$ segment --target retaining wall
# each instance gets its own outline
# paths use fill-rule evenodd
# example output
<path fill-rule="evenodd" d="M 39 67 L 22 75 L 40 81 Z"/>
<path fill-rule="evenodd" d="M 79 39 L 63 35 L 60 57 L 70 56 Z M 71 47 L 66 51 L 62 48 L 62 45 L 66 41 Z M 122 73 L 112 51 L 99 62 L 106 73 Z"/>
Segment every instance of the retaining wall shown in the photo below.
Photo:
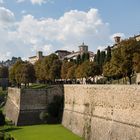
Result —
<path fill-rule="evenodd" d="M 40 116 L 41 112 L 45 112 L 47 111 L 47 107 L 52 101 L 53 103 L 53 97 L 56 96 L 63 96 L 63 87 L 61 86 L 52 86 L 47 89 L 24 89 L 12 88 L 8 88 L 8 94 L 7 101 L 5 106 L 5 110 L 6 118 L 13 121 L 12 122 L 16 125 L 22 125 L 39 124 L 44 122 L 40 119 Z"/>
<path fill-rule="evenodd" d="M 140 140 L 140 86 L 136 85 L 131 85 L 133 86 L 127 85 L 65 85 L 64 88 L 65 104 L 63 116 L 63 120 L 62 124 L 76 134 L 77 134 L 82 137 L 83 137 L 87 140 Z"/>

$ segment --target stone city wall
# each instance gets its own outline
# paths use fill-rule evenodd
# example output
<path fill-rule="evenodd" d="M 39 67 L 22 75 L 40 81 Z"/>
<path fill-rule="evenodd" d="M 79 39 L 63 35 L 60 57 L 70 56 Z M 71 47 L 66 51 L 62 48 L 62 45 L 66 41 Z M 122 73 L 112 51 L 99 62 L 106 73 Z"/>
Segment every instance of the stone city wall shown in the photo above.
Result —
<path fill-rule="evenodd" d="M 16 125 L 23 125 L 38 124 L 43 123 L 41 119 L 40 118 L 40 113 L 42 112 L 46 112 L 47 109 L 47 105 L 53 101 L 53 97 L 56 96 L 63 96 L 63 87 L 61 86 L 52 86 L 46 89 L 24 89 L 12 88 L 8 88 L 8 96 L 7 101 L 5 106 L 5 110 L 6 118 L 13 121 L 12 122 Z"/>
<path fill-rule="evenodd" d="M 63 119 L 62 124 L 76 134 L 77 134 L 82 137 L 83 137 L 87 140 L 140 140 L 140 86 L 136 85 L 65 85 L 64 88 L 65 107 L 64 108 Z"/>

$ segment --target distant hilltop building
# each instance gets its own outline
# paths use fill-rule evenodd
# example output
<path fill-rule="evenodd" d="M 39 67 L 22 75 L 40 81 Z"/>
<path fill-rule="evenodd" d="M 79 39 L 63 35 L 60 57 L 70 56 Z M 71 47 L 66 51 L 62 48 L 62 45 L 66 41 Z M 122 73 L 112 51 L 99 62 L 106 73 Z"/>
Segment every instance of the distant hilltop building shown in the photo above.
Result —
<path fill-rule="evenodd" d="M 63 60 L 65 56 L 69 55 L 70 54 L 72 53 L 66 50 L 58 50 L 55 52 L 60 60 Z"/>
<path fill-rule="evenodd" d="M 140 41 L 140 35 L 136 35 L 136 36 L 133 37 L 138 41 Z"/>
<path fill-rule="evenodd" d="M 35 62 L 39 61 L 37 60 L 42 60 L 44 58 L 43 53 L 42 51 L 38 51 L 36 56 L 29 57 L 29 62 L 33 64 L 35 64 Z"/>
<path fill-rule="evenodd" d="M 121 39 L 121 37 L 120 36 L 116 36 L 114 37 L 115 43 L 116 44 L 120 43 Z"/>
<path fill-rule="evenodd" d="M 84 53 L 89 53 L 89 57 L 90 61 L 93 61 L 94 59 L 94 53 L 90 51 L 88 51 L 88 46 L 83 43 L 81 43 L 83 44 L 79 46 L 79 51 L 76 52 L 72 51 L 74 52 L 69 52 L 65 50 L 58 50 L 55 52 L 61 60 L 67 59 L 68 60 L 76 60 L 78 56 L 78 55 L 82 55 Z"/>
<path fill-rule="evenodd" d="M 118 47 L 118 45 L 122 40 L 120 36 L 115 36 L 114 39 L 114 44 L 111 46 L 109 47 L 112 49 L 114 49 Z M 135 41 L 140 41 L 140 34 L 138 35 L 134 35 L 133 37 L 129 37 L 131 38 L 137 40 Z M 107 51 L 107 48 L 105 48 L 105 51 Z"/>

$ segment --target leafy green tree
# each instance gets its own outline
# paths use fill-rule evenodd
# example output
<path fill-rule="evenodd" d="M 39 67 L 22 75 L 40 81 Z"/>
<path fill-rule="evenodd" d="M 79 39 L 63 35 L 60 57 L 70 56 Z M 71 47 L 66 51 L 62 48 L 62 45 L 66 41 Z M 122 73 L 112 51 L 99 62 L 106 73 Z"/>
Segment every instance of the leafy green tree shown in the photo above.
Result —
<path fill-rule="evenodd" d="M 123 60 L 124 61 L 120 64 L 122 69 L 123 75 L 127 76 L 129 78 L 129 82 L 131 85 L 131 79 L 133 75 L 134 72 L 133 67 L 133 59 L 134 53 L 139 52 L 140 52 L 140 43 L 138 42 L 134 39 L 127 39 L 129 40 L 125 40 L 120 43 L 118 47 L 122 48 L 121 49 L 121 56 Z"/>
<path fill-rule="evenodd" d="M 122 76 L 124 77 L 128 77 L 130 85 L 131 83 L 131 79 L 133 75 L 134 71 L 133 64 L 133 58 L 135 53 L 139 53 L 140 51 L 140 43 L 138 42 L 134 39 L 127 39 L 129 40 L 125 40 L 118 44 L 117 48 L 112 51 L 112 56 L 110 62 L 105 65 L 104 68 L 104 75 L 113 76 L 118 77 L 118 78 Z M 108 67 L 107 69 L 108 66 L 110 68 L 108 72 L 107 71 Z"/>
<path fill-rule="evenodd" d="M 17 84 L 16 77 L 16 71 L 18 67 L 20 67 L 23 62 L 23 61 L 20 60 L 18 61 L 10 68 L 9 73 L 9 80 L 12 84 L 13 85 L 15 86 Z"/>
<path fill-rule="evenodd" d="M 41 60 L 40 60 L 36 62 L 34 66 L 35 70 L 35 74 L 38 81 L 39 82 L 40 82 L 43 83 L 41 82 L 45 83 L 46 77 L 45 72 L 46 74 L 45 68 Z"/>
<path fill-rule="evenodd" d="M 13 81 L 15 85 L 15 82 L 18 86 L 19 87 L 20 87 L 22 82 L 23 83 L 25 84 L 26 87 L 26 85 L 35 81 L 35 73 L 34 66 L 31 64 L 27 62 L 19 61 L 16 63 L 15 62 L 15 66 L 14 64 L 12 68 L 11 67 L 9 74 L 10 72 L 9 78 L 10 76 L 10 80 L 13 84 Z"/>
<path fill-rule="evenodd" d="M 140 72 L 140 53 L 136 52 L 138 53 L 134 53 L 133 62 L 133 66 L 135 71 L 138 73 Z"/>
<path fill-rule="evenodd" d="M 84 62 L 80 65 L 78 66 L 75 73 L 76 73 L 76 77 L 79 78 L 85 78 L 83 77 L 87 78 L 91 76 L 93 76 L 93 62 L 87 61 Z"/>
<path fill-rule="evenodd" d="M 48 56 L 44 57 L 44 59 L 40 61 L 38 61 L 36 62 L 34 68 L 35 66 L 35 71 L 37 79 L 40 82 L 54 82 L 56 78 L 57 79 L 61 78 L 61 66 L 62 64 L 60 60 L 59 60 L 57 55 L 55 54 L 51 54 Z"/>
<path fill-rule="evenodd" d="M 68 69 L 67 76 L 66 75 L 67 79 L 72 79 L 70 80 L 76 79 L 75 71 L 77 66 L 78 65 L 73 65 Z"/>
<path fill-rule="evenodd" d="M 55 79 L 60 79 L 61 77 L 61 66 L 62 64 L 60 60 L 59 59 L 55 59 L 57 60 L 54 60 L 51 67 L 50 68 L 50 72 L 49 76 L 50 80 L 55 81 Z"/>
<path fill-rule="evenodd" d="M 24 83 L 25 84 L 25 88 L 27 84 L 35 82 L 36 78 L 35 77 L 35 73 L 34 66 L 32 64 L 28 63 L 23 63 L 25 64 L 22 64 L 21 68 L 23 69 L 18 71 L 21 72 L 21 83 Z"/>
<path fill-rule="evenodd" d="M 63 61 L 61 69 L 61 78 L 63 79 L 67 79 L 69 77 L 67 75 L 70 68 L 76 64 L 74 62 L 64 61 Z"/>

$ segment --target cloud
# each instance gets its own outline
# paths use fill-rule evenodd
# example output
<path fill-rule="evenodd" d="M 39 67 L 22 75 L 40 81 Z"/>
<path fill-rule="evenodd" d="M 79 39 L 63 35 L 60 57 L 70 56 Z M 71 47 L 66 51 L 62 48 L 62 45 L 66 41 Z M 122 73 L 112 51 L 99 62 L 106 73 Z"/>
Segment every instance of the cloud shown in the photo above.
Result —
<path fill-rule="evenodd" d="M 10 26 L 14 21 L 14 17 L 15 19 L 14 13 L 10 11 L 10 10 L 3 7 L 0 7 L 0 25 L 1 27 L 5 27 Z"/>
<path fill-rule="evenodd" d="M 42 3 L 46 3 L 48 1 L 46 0 L 31 0 L 32 4 L 37 4 L 41 5 Z"/>
<path fill-rule="evenodd" d="M 125 38 L 125 34 L 123 33 L 114 33 L 114 34 L 110 36 L 110 39 L 113 43 L 114 41 L 114 37 L 116 36 L 120 36 L 122 40 L 123 39 Z"/>
<path fill-rule="evenodd" d="M 44 18 L 38 19 L 31 15 L 24 15 L 20 22 L 15 22 L 12 27 L 8 27 L 7 31 L 6 29 L 0 30 L 0 33 L 5 34 L 3 38 L 3 40 L 0 36 L 0 40 L 3 44 L 1 48 L 0 46 L 0 52 L 11 52 L 11 55 L 16 56 L 20 56 L 26 58 L 36 53 L 36 51 L 42 50 L 46 54 L 48 54 L 57 50 L 58 49 L 66 49 L 71 51 L 74 50 L 78 50 L 78 47 L 84 40 L 85 44 L 89 45 L 89 50 L 94 51 L 96 51 L 97 47 L 106 45 L 107 42 L 110 41 L 110 36 L 109 27 L 108 23 L 103 22 L 101 18 L 97 9 L 91 9 L 86 12 L 84 11 L 72 10 L 68 12 L 64 13 L 64 15 L 57 19 L 51 18 Z M 7 13 L 10 13 L 5 15 L 11 20 L 5 20 L 10 22 L 14 18 L 14 14 L 8 10 L 4 10 L 9 12 Z M 4 18 L 0 18 L 0 24 L 2 19 Z M 0 59 L 2 59 L 1 56 Z"/>
<path fill-rule="evenodd" d="M 21 13 L 22 14 L 26 14 L 28 12 L 26 10 L 22 10 Z"/>
<path fill-rule="evenodd" d="M 16 3 L 21 3 L 25 1 L 26 0 L 15 0 L 18 2 Z"/>
<path fill-rule="evenodd" d="M 51 0 L 31 0 L 29 1 L 33 4 L 37 4 L 41 5 L 48 2 L 53 3 L 53 1 Z M 15 0 L 18 2 L 16 3 L 21 3 L 26 1 L 28 0 Z"/>
<path fill-rule="evenodd" d="M 0 4 L 3 4 L 5 2 L 2 0 L 0 0 Z"/>

